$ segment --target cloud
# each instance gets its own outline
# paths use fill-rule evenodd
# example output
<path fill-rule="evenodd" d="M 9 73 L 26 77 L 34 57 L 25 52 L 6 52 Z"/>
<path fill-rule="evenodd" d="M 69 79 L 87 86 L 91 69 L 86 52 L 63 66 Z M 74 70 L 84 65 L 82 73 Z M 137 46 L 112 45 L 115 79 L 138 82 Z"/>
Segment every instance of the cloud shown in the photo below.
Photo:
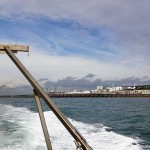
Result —
<path fill-rule="evenodd" d="M 29 94 L 33 94 L 33 88 L 30 86 L 23 85 L 21 86 L 12 87 L 6 86 L 2 88 L 0 88 L 0 95 L 14 95 Z"/>
<path fill-rule="evenodd" d="M 84 78 L 83 76 L 84 79 L 88 78 L 89 79 L 94 77 L 95 75 L 91 73 L 87 74 Z"/>
<path fill-rule="evenodd" d="M 40 17 L 48 19 L 55 21 L 60 21 L 67 20 L 74 22 L 74 26 L 78 28 L 77 23 L 83 27 L 90 28 L 96 28 L 104 30 L 106 29 L 105 35 L 106 35 L 112 39 L 117 39 L 115 46 L 118 44 L 120 48 L 120 54 L 123 56 L 118 60 L 124 60 L 128 58 L 131 59 L 134 54 L 138 59 L 133 61 L 135 61 L 146 64 L 150 64 L 148 57 L 150 54 L 149 48 L 150 46 L 149 39 L 150 41 L 150 21 L 149 17 L 150 11 L 149 7 L 150 3 L 148 0 L 142 0 L 144 1 L 136 0 L 130 1 L 116 0 L 112 2 L 111 0 L 103 1 L 96 0 L 87 2 L 86 0 L 81 1 L 79 0 L 75 1 L 69 0 L 63 0 L 63 5 L 61 0 L 56 1 L 52 1 L 46 0 L 41 2 L 40 0 L 35 0 L 31 1 L 27 0 L 23 2 L 19 0 L 14 0 L 10 5 L 8 0 L 4 0 L 0 2 L 0 8 L 1 19 L 10 16 L 9 19 L 14 20 L 18 19 L 27 22 L 28 20 L 34 23 L 35 17 L 37 21 Z"/>
<path fill-rule="evenodd" d="M 2 0 L 0 3 L 1 8 L 0 11 L 1 16 L 11 16 L 11 17 L 17 14 L 16 17 L 30 16 L 34 18 L 34 17 L 42 15 L 46 17 L 48 17 L 55 20 L 59 20 L 63 19 L 68 20 L 72 20 L 79 23 L 84 25 L 85 26 L 92 25 L 96 27 L 102 26 L 106 28 L 106 27 L 120 31 L 124 32 L 129 30 L 133 32 L 136 31 L 141 33 L 141 29 L 145 30 L 149 29 L 148 22 L 149 24 L 149 12 L 150 14 L 149 6 L 150 2 L 147 0 L 140 1 L 140 0 L 127 1 L 119 0 L 114 0 L 113 4 L 111 0 L 103 1 L 96 0 L 87 2 L 86 0 L 81 0 L 83 1 L 77 0 L 76 1 L 70 0 L 64 0 L 62 4 L 62 0 L 53 1 L 45 0 L 41 2 L 40 0 L 33 0 L 32 2 L 29 0 L 23 1 L 25 2 L 18 0 L 13 0 L 10 6 L 7 4 L 11 2 L 8 0 Z M 127 32 L 125 36 L 129 36 Z M 73 9 L 76 8 L 78 9 Z"/>
<path fill-rule="evenodd" d="M 100 78 L 104 80 L 109 80 L 113 78 L 119 78 L 117 79 L 125 78 L 129 76 L 136 76 L 141 78 L 145 76 L 149 73 L 149 69 L 145 67 L 139 69 L 137 66 L 131 66 L 125 65 L 124 67 L 122 63 L 115 64 L 117 63 L 109 63 L 98 60 L 85 58 L 86 57 L 72 56 L 65 56 L 53 55 L 49 55 L 40 49 L 41 50 L 39 50 L 35 48 L 31 48 L 31 53 L 29 57 L 23 53 L 18 53 L 17 56 L 36 79 L 47 79 L 47 78 L 51 81 L 56 81 L 56 80 L 68 77 L 68 76 L 73 77 L 73 76 L 79 78 L 84 77 L 86 83 L 86 79 L 90 79 Z M 12 84 L 17 84 L 21 83 L 25 84 L 29 83 L 26 80 L 16 67 L 6 55 L 0 55 L 1 65 L 1 69 L 0 76 L 2 77 L 1 82 L 13 81 Z M 87 74 L 87 76 L 83 75 Z M 88 73 L 91 72 L 90 74 Z"/>
<path fill-rule="evenodd" d="M 38 82 L 44 82 L 48 80 L 47 78 L 41 78 L 43 79 L 39 79 Z"/>
<path fill-rule="evenodd" d="M 4 89 L 6 86 L 7 85 L 0 85 L 0 89 Z"/>
<path fill-rule="evenodd" d="M 46 80 L 46 81 L 42 86 L 46 92 L 49 91 L 49 92 L 53 90 L 54 91 L 73 91 L 74 89 L 79 90 L 89 90 L 96 89 L 97 86 L 109 87 L 116 86 L 132 86 L 137 85 L 135 86 L 142 85 L 146 85 L 150 84 L 150 78 L 146 80 L 143 80 L 143 78 L 132 77 L 128 77 L 123 79 L 105 80 L 100 79 L 102 78 L 98 78 L 91 80 L 90 78 L 86 78 L 82 77 L 80 78 L 69 76 L 68 77 L 61 79 L 55 80 L 57 81 Z M 4 95 L 25 94 L 31 94 L 33 93 L 33 89 L 31 86 L 27 85 L 21 85 L 14 87 L 9 87 L 5 85 L 1 85 L 0 88 L 0 95 Z M 38 80 L 42 80 L 43 82 L 43 78 Z M 86 76 L 88 76 L 87 74 Z"/>
<path fill-rule="evenodd" d="M 28 1 L 12 0 L 11 2 L 7 0 L 0 0 L 0 26 L 1 32 L 0 41 L 23 43 L 31 45 L 31 54 L 29 58 L 25 58 L 20 55 L 19 56 L 24 63 L 34 75 L 37 79 L 42 78 L 50 78 L 50 80 L 55 81 L 63 78 L 76 76 L 78 78 L 82 77 L 90 72 L 95 75 L 95 78 L 98 77 L 104 80 L 110 80 L 113 78 L 125 78 L 129 76 L 136 76 L 140 78 L 149 75 L 150 69 L 149 67 L 150 63 L 149 57 L 150 53 L 149 49 L 150 45 L 150 21 L 149 17 L 150 11 L 149 7 L 150 3 L 148 0 L 134 0 L 132 1 L 114 0 L 112 4 L 112 0 L 102 1 L 97 0 L 93 1 L 78 0 L 76 1 L 68 0 L 60 1 L 62 0 L 54 1 L 45 0 L 43 1 L 38 0 Z M 27 82 L 21 78 L 19 73 L 6 57 L 2 58 L 0 55 L 1 61 L 1 70 L 3 70 L 0 74 L 4 78 L 2 80 L 6 81 L 10 78 L 16 82 Z M 12 72 L 11 78 L 8 69 Z M 15 79 L 16 76 L 20 78 Z"/>
<path fill-rule="evenodd" d="M 150 80 L 144 81 L 143 82 L 142 78 L 132 77 L 125 78 L 123 79 L 107 80 L 102 80 L 101 78 L 97 78 L 93 80 L 87 78 L 81 77 L 83 78 L 67 77 L 66 78 L 57 80 L 58 81 L 47 81 L 45 84 L 46 87 L 56 87 L 58 88 L 63 87 L 65 89 L 81 89 L 79 90 L 88 89 L 94 89 L 98 86 L 105 86 L 103 87 L 111 86 L 109 87 L 114 86 L 133 86 L 135 83 L 135 85 L 150 84 Z"/>

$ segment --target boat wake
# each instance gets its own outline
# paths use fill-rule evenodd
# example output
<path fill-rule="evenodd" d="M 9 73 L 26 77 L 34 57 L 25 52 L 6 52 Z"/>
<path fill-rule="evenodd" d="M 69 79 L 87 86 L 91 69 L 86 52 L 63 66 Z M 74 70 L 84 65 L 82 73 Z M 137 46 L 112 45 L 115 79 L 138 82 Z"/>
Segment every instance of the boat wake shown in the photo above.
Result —
<path fill-rule="evenodd" d="M 39 118 L 38 113 L 30 111 L 26 108 L 17 108 L 12 106 L 4 105 L 0 105 L 0 149 L 3 150 L 47 150 Z M 87 124 L 73 120 L 74 119 L 69 119 L 72 123 L 80 132 L 87 140 L 87 141 L 94 150 L 142 150 L 141 145 L 137 142 L 140 140 L 129 137 L 124 136 L 111 131 L 107 131 L 107 127 L 106 127 L 101 124 Z M 53 113 L 52 111 L 44 112 L 46 119 L 47 124 L 53 149 L 56 150 L 75 150 L 76 148 L 74 143 L 74 139 L 73 139 Z"/>

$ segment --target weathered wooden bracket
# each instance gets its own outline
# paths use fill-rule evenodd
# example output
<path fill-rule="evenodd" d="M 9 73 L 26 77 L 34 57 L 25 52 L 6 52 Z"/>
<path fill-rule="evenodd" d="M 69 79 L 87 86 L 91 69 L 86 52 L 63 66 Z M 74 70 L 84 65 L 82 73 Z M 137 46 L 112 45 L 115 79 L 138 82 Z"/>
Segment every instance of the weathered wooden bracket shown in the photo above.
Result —
<path fill-rule="evenodd" d="M 77 142 L 75 142 L 78 149 L 87 150 L 92 150 L 92 149 L 83 137 L 79 132 L 71 123 L 66 117 L 60 110 L 48 95 L 39 84 L 25 67 L 20 61 L 14 54 L 15 53 L 19 52 L 17 51 L 28 52 L 29 50 L 29 46 L 15 45 L 7 45 L 1 44 L 0 47 L 0 52 L 5 53 L 6 53 L 18 68 L 29 82 L 32 86 L 35 91 L 35 98 L 38 103 L 37 108 L 38 106 L 38 110 L 42 111 L 40 107 L 39 101 L 39 97 L 41 97 L 45 102 L 48 106 L 53 112 L 64 126 L 72 136 L 75 140 Z M 40 115 L 42 119 L 41 121 L 42 125 L 46 126 L 44 119 L 43 119 L 44 117 L 40 111 L 39 115 Z M 44 127 L 43 130 L 46 137 L 48 139 L 48 134 L 46 130 L 46 127 Z M 49 150 L 53 149 L 52 148 L 50 144 L 52 143 L 48 143 L 49 145 Z M 46 142 L 50 142 L 51 141 L 47 140 Z"/>
<path fill-rule="evenodd" d="M 22 45 L 18 45 L 4 44 L 0 44 L 0 54 L 5 54 L 6 52 L 6 47 L 9 47 L 9 50 L 10 48 L 13 53 L 17 53 L 18 51 L 23 52 L 29 52 L 29 46 Z"/>
<path fill-rule="evenodd" d="M 41 123 L 44 135 L 47 147 L 48 150 L 52 150 L 52 147 L 49 135 L 46 123 L 44 115 L 42 108 L 41 101 L 40 103 L 40 98 L 36 91 L 34 89 L 33 92 L 35 99 L 36 105 L 38 110 Z"/>

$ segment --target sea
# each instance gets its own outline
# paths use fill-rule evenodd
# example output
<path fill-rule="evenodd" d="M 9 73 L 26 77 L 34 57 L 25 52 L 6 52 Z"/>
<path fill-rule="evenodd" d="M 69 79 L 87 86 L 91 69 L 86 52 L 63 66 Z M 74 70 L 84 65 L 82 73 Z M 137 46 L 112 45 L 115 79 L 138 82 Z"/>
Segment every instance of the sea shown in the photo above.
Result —
<path fill-rule="evenodd" d="M 91 147 L 95 150 L 150 150 L 150 98 L 54 98 L 53 100 L 60 109 L 67 117 L 71 122 L 79 131 L 87 141 Z M 34 98 L 0 98 L 0 150 L 47 150 L 42 130 L 38 113 L 36 107 Z M 44 113 L 53 149 L 56 150 L 75 150 L 76 148 L 74 140 L 50 109 L 46 106 L 45 102 L 41 98 L 42 106 Z"/>

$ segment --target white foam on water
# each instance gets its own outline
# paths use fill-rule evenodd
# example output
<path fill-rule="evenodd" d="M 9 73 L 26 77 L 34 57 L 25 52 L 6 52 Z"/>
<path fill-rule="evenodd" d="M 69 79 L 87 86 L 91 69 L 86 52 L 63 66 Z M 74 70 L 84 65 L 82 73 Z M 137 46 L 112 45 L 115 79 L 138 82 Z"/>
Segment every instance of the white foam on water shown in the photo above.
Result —
<path fill-rule="evenodd" d="M 3 150 L 47 150 L 41 126 L 39 117 L 37 113 L 32 112 L 25 108 L 16 108 L 12 106 L 0 105 L 0 149 Z M 97 124 L 91 125 L 92 124 L 87 124 L 70 119 L 69 119 L 72 123 L 80 132 L 87 140 L 87 141 L 93 149 L 94 150 L 142 150 L 141 146 L 138 144 L 138 140 L 115 133 L 111 131 L 110 132 L 105 129 L 108 127 L 106 127 L 101 124 Z M 74 143 L 74 139 L 72 138 L 68 132 L 56 117 L 51 111 L 48 111 L 43 114 L 45 115 L 51 141 L 52 141 L 52 146 L 54 150 L 75 150 L 76 148 Z M 6 127 L 3 127 L 2 123 L 7 123 Z"/>

